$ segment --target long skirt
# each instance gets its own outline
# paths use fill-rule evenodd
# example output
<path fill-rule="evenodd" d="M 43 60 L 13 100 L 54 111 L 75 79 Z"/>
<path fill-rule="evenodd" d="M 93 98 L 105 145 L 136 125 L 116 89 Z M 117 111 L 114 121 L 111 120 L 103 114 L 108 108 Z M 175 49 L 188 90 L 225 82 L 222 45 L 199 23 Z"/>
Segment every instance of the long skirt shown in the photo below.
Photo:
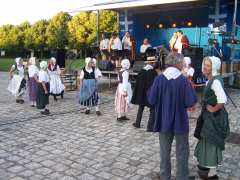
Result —
<path fill-rule="evenodd" d="M 198 143 L 195 149 L 194 155 L 197 159 L 199 163 L 200 166 L 205 167 L 212 168 L 216 167 L 221 164 L 223 157 L 222 158 L 222 153 L 221 149 L 216 146 L 215 145 L 208 142 L 207 141 L 206 139 L 202 138 Z"/>
<path fill-rule="evenodd" d="M 65 88 L 59 76 L 59 75 L 52 74 L 54 75 L 50 75 L 50 94 L 55 95 L 61 95 L 62 91 L 63 92 Z"/>
<path fill-rule="evenodd" d="M 37 108 L 40 109 L 44 109 L 46 106 L 47 105 L 49 104 L 49 94 L 46 95 L 43 87 L 41 83 L 36 84 L 38 85 L 37 92 L 37 100 L 36 98 Z M 49 83 L 46 83 L 46 87 L 49 93 L 50 86 L 49 88 Z"/>
<path fill-rule="evenodd" d="M 121 82 L 118 86 L 115 97 L 115 111 L 118 113 L 126 113 L 128 111 L 128 107 L 129 107 L 132 96 L 132 90 L 131 85 L 132 84 L 128 83 L 127 92 L 127 96 L 124 96 L 123 91 L 123 86 Z"/>
<path fill-rule="evenodd" d="M 98 104 L 99 99 L 97 87 L 97 83 L 95 79 L 84 79 L 83 82 L 82 86 L 79 93 L 79 104 L 80 104 L 84 106 L 90 107 L 91 106 L 97 106 Z"/>
<path fill-rule="evenodd" d="M 31 77 L 28 82 L 29 96 L 30 101 L 36 101 L 37 97 L 37 91 L 38 85 L 35 79 L 33 78 L 35 77 Z"/>

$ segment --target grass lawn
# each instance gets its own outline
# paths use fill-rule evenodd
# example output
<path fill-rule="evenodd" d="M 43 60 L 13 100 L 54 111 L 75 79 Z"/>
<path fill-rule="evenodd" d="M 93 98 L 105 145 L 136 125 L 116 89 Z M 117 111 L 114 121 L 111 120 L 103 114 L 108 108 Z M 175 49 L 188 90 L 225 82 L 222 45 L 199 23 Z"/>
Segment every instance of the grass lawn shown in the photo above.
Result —
<path fill-rule="evenodd" d="M 84 60 L 82 59 L 66 59 L 65 64 L 66 62 L 66 67 L 64 67 L 68 70 L 80 70 L 84 65 Z M 9 71 L 11 66 L 15 63 L 14 58 L 0 58 L 0 71 Z"/>

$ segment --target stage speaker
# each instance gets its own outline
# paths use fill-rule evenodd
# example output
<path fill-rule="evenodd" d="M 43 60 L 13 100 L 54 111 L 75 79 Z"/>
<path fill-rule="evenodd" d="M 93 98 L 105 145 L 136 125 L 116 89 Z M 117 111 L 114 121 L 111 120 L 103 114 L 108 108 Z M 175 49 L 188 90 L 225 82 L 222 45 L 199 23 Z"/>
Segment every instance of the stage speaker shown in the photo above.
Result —
<path fill-rule="evenodd" d="M 192 66 L 193 67 L 195 71 L 194 73 L 193 80 L 195 84 L 201 84 L 206 82 L 206 78 L 202 73 L 202 68 L 203 52 L 203 48 L 195 47 L 188 47 L 183 50 L 183 53 L 185 57 L 189 57 L 191 58 L 191 62 Z"/>
<path fill-rule="evenodd" d="M 188 47 L 189 48 L 185 48 L 183 51 L 184 56 L 186 57 L 190 57 L 191 59 L 192 67 L 196 69 L 199 68 L 201 68 L 202 64 L 203 56 L 203 48 L 193 47 Z"/>
<path fill-rule="evenodd" d="M 142 70 L 145 65 L 144 61 L 135 61 L 133 65 L 132 71 L 133 70 L 135 72 L 140 72 Z"/>
<path fill-rule="evenodd" d="M 106 60 L 102 60 L 98 62 L 98 67 L 100 70 L 107 71 L 113 71 L 115 68 L 114 64 L 111 63 L 113 62 Z"/>
<path fill-rule="evenodd" d="M 57 64 L 58 64 L 60 68 L 65 68 L 65 60 L 66 50 L 64 49 L 58 49 L 57 52 L 56 56 Z"/>

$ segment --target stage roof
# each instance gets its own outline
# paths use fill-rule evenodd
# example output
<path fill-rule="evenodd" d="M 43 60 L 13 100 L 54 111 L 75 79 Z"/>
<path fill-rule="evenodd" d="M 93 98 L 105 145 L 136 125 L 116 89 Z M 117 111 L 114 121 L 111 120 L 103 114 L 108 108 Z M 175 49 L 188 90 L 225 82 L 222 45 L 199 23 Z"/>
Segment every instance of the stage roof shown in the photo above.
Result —
<path fill-rule="evenodd" d="M 208 1 L 200 0 L 117 0 L 119 1 L 112 0 L 112 1 L 105 3 L 101 3 L 90 6 L 87 6 L 79 8 L 74 9 L 69 12 L 89 11 L 91 11 L 107 9 L 116 10 L 125 9 L 140 8 L 139 11 L 142 8 L 146 9 L 146 6 L 150 6 L 153 8 L 157 6 L 167 4 L 177 3 L 198 2 L 206 2 Z"/>

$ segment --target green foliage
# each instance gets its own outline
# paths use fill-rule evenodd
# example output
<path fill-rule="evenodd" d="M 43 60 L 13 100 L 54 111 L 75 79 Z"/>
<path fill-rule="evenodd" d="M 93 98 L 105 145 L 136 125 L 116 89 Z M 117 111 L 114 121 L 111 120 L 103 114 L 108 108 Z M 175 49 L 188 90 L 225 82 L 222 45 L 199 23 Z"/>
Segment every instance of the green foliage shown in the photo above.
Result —
<path fill-rule="evenodd" d="M 68 23 L 71 19 L 71 15 L 65 12 L 60 12 L 52 18 L 49 22 L 49 24 L 46 31 L 47 41 L 49 47 L 52 48 L 64 48 L 67 46 L 68 42 L 68 34 L 69 36 L 68 29 Z"/>

